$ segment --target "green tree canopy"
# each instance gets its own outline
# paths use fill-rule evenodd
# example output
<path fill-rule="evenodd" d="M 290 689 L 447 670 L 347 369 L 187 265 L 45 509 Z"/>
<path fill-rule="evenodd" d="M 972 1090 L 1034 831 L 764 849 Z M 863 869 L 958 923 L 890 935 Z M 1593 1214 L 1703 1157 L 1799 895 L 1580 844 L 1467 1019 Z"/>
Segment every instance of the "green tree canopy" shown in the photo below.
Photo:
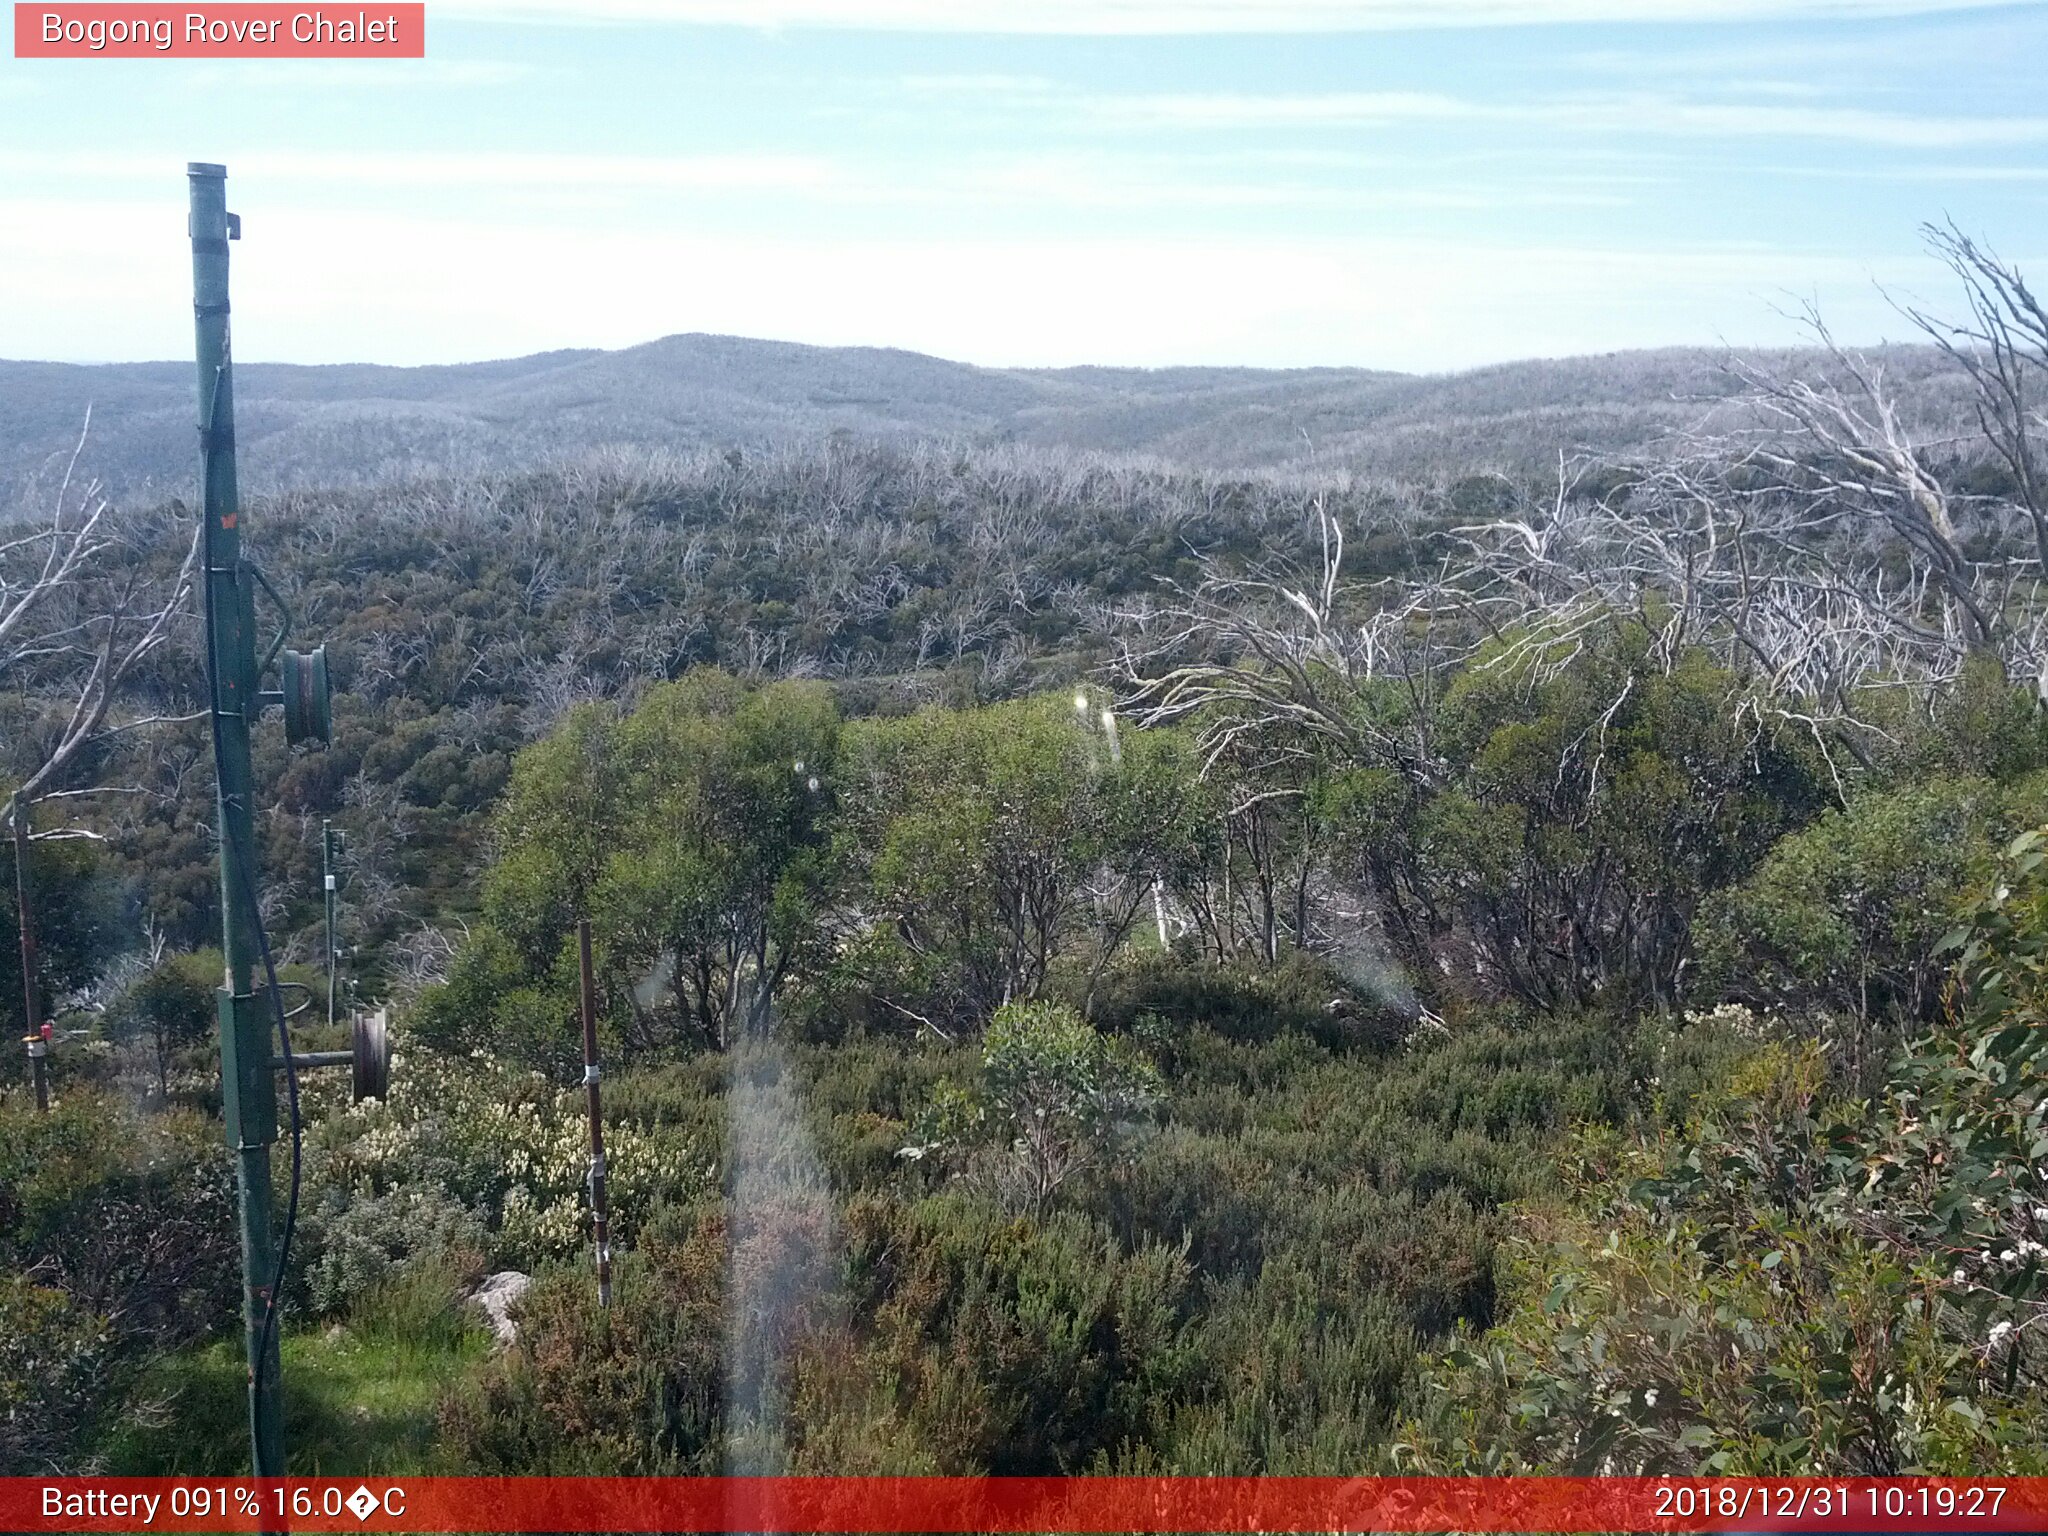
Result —
<path fill-rule="evenodd" d="M 829 821 L 838 719 L 828 690 L 793 681 L 758 688 L 715 669 L 701 669 L 653 691 L 624 719 L 600 704 L 575 709 L 555 734 L 520 755 L 498 823 L 500 851 L 484 881 L 484 924 L 454 965 L 448 984 L 422 1006 L 423 1027 L 445 1038 L 490 1037 L 546 1056 L 538 1035 L 568 1046 L 567 1019 L 574 1008 L 574 924 L 587 915 L 595 926 L 612 1018 L 641 1044 L 689 1036 L 723 1047 L 740 1031 L 762 1027 L 783 984 L 815 960 L 822 935 L 817 912 L 829 888 Z"/>
<path fill-rule="evenodd" d="M 30 868 L 36 903 L 36 933 L 42 1004 L 46 1011 L 61 996 L 90 982 L 127 944 L 129 937 L 120 882 L 90 841 L 66 839 L 31 843 Z M 16 1040 L 25 1030 L 15 894 L 14 854 L 12 840 L 0 836 L 0 1027 Z"/>

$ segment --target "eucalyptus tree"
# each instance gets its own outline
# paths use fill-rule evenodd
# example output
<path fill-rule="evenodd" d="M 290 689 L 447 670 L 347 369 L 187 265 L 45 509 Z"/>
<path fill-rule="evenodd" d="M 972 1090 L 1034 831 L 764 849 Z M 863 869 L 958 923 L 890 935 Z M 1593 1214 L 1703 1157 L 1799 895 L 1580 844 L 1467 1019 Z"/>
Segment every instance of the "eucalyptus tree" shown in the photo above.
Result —
<path fill-rule="evenodd" d="M 1211 835 L 1189 743 L 1176 732 L 1132 732 L 1086 690 L 961 710 L 929 709 L 911 717 L 857 721 L 848 727 L 841 755 L 842 836 L 854 884 L 847 897 L 851 922 L 843 965 L 889 1013 L 940 1033 L 978 1024 L 1005 1003 L 1042 997 L 1065 968 L 1085 1004 L 1111 961 L 1131 942 L 1149 904 L 1163 926 L 1163 903 L 1211 858 Z"/>
<path fill-rule="evenodd" d="M 632 714 L 605 703 L 572 708 L 554 734 L 521 753 L 497 821 L 498 852 L 484 882 L 483 920 L 449 965 L 447 982 L 421 999 L 422 1028 L 447 1042 L 494 1040 L 528 1055 L 567 1058 L 574 975 L 573 936 L 578 918 L 592 918 L 613 1019 L 636 1046 L 691 1041 L 721 1049 L 767 1026 L 782 990 L 821 957 L 821 907 L 830 893 L 830 834 L 837 713 L 828 691 L 816 683 L 787 682 L 758 687 L 708 667 L 650 690 Z"/>

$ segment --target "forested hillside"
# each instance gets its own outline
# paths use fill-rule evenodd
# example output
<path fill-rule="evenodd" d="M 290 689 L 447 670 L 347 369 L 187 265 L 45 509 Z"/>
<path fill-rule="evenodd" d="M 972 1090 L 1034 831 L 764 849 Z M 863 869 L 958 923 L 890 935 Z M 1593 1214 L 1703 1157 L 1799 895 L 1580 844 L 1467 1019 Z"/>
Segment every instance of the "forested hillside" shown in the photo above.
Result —
<path fill-rule="evenodd" d="M 1680 437 L 1590 456 L 1552 432 L 1576 365 L 1503 375 L 1492 411 L 1548 441 L 1504 474 L 1454 457 L 1477 376 L 1427 386 L 1428 474 L 1145 467 L 1036 446 L 835 439 L 786 449 L 613 450 L 537 467 L 281 491 L 247 503 L 250 548 L 335 661 L 335 742 L 319 752 L 258 732 L 266 919 L 289 984 L 318 985 L 320 824 L 339 829 L 344 963 L 355 996 L 394 1007 L 399 1045 L 388 1096 L 352 1105 L 336 1078 L 309 1076 L 285 1354 L 293 1454 L 306 1469 L 519 1472 L 2048 1472 L 2048 1103 L 2041 1074 L 2048 819 L 2048 495 L 2039 468 L 2048 322 L 2016 276 L 1960 239 L 1944 248 L 1973 303 L 1933 354 L 1752 359 Z M 78 472 L 17 548 L 63 580 L 0 587 L 5 778 L 44 918 L 41 986 L 65 1027 L 49 1116 L 15 1079 L 0 1106 L 0 1394 L 0 1470 L 228 1471 L 243 1459 L 233 1235 L 213 1057 L 212 775 L 181 575 L 192 519 L 182 505 L 98 506 Z M 590 922 L 599 989 L 618 1298 L 601 1312 L 590 1269 L 576 1008 L 578 922 Z M 985 377 L 986 391 L 1177 390 L 1190 383 L 1077 374 Z M 466 1296 L 509 1271 L 528 1279 L 500 1336 Z M 21 1023 L 17 949 L 4 931 L 0 1005 Z"/>
<path fill-rule="evenodd" d="M 1436 378 L 1360 369 L 1265 370 L 1221 368 L 1025 370 L 982 368 L 899 351 L 808 346 L 689 334 L 615 352 L 577 351 L 446 367 L 238 365 L 237 380 L 244 486 L 267 490 L 373 485 L 425 475 L 490 476 L 609 446 L 746 452 L 824 442 L 834 433 L 897 445 L 936 440 L 971 448 L 1005 444 L 1138 457 L 1195 471 L 1314 471 L 1421 482 L 1495 472 L 1525 477 L 1553 470 L 1559 450 L 1628 454 L 1706 422 L 1732 425 L 1742 387 L 1721 353 L 1685 349 L 1509 364 Z M 92 411 L 91 471 L 123 498 L 182 493 L 193 475 L 191 367 L 175 363 L 86 366 L 0 361 L 0 510 L 48 490 Z M 1967 420 L 1967 383 L 1936 347 L 1887 348 L 1884 360 L 1900 399 L 1927 422 Z M 1774 358 L 1782 371 L 1828 372 L 1824 350 Z"/>

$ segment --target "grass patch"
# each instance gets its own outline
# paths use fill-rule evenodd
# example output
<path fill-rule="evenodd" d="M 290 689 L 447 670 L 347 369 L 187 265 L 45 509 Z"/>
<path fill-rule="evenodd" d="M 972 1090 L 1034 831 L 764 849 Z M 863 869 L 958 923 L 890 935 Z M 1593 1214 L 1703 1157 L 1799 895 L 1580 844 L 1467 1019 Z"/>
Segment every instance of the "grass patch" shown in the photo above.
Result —
<path fill-rule="evenodd" d="M 486 1336 L 471 1328 L 418 1340 L 339 1326 L 287 1337 L 281 1345 L 288 1470 L 304 1476 L 423 1475 L 460 1470 L 444 1464 L 436 1451 L 438 1403 L 446 1386 L 487 1352 Z M 249 1460 L 245 1358 L 240 1340 L 224 1340 L 164 1358 L 150 1368 L 136 1400 L 144 1406 L 123 1416 L 100 1447 L 110 1475 L 246 1475 Z"/>

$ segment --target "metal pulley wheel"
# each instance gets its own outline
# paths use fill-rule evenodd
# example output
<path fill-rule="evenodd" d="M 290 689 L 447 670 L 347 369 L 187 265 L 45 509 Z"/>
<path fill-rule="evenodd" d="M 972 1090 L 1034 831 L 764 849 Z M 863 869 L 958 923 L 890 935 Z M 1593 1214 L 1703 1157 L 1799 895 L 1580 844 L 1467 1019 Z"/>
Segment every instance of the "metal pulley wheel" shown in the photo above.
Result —
<path fill-rule="evenodd" d="M 331 743 L 331 705 L 325 649 L 323 644 L 310 652 L 284 651 L 281 660 L 282 699 L 287 740 L 294 745 L 308 742 Z"/>

